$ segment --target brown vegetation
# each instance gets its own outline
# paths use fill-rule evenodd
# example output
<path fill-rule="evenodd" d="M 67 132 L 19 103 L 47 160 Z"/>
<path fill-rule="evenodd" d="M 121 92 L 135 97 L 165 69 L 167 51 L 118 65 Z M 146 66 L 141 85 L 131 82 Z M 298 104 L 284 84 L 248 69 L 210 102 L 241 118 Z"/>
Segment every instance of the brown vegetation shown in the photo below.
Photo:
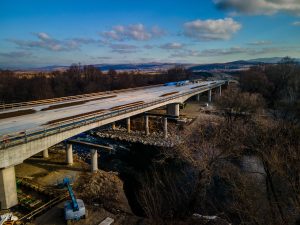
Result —
<path fill-rule="evenodd" d="M 238 88 L 230 88 L 230 89 L 223 92 L 222 97 L 217 97 L 216 100 L 216 106 L 224 112 L 224 116 L 229 120 L 235 120 L 241 117 L 248 118 L 246 117 L 251 117 L 256 115 L 259 113 L 261 113 L 264 107 L 264 101 L 260 94 L 254 93 L 245 92 L 241 92 Z"/>
<path fill-rule="evenodd" d="M 259 93 L 264 97 L 269 108 L 273 110 L 272 112 L 276 117 L 295 122 L 300 122 L 300 74 L 300 65 L 290 58 L 286 57 L 279 64 L 275 65 L 267 65 L 255 67 L 248 71 L 242 72 L 240 75 L 240 84 L 242 91 L 246 91 L 252 93 Z"/>
<path fill-rule="evenodd" d="M 72 64 L 68 70 L 64 71 L 56 71 L 49 73 L 42 73 L 32 76 L 20 76 L 12 71 L 0 70 L 0 102 L 6 103 L 27 101 L 74 95 L 104 91 L 109 91 L 158 84 L 173 81 L 185 80 L 189 79 L 190 73 L 183 68 L 179 67 L 157 74 L 147 74 L 131 72 L 117 72 L 113 70 L 109 70 L 107 73 L 103 73 L 98 69 L 93 66 L 82 66 L 79 64 Z"/>
<path fill-rule="evenodd" d="M 240 92 L 236 89 L 225 92 L 218 102 L 219 110 L 223 111 L 228 116 L 203 120 L 199 119 L 188 128 L 181 131 L 181 136 L 185 139 L 185 143 L 174 149 L 166 149 L 161 155 L 157 166 L 159 169 L 141 179 L 142 187 L 139 198 L 146 215 L 161 224 L 167 221 L 177 220 L 191 215 L 196 212 L 202 215 L 216 215 L 233 224 L 255 224 L 278 225 L 295 224 L 300 218 L 300 168 L 299 164 L 300 158 L 300 126 L 281 119 L 263 116 L 260 110 L 263 106 L 260 95 Z M 172 169 L 167 167 L 172 162 Z"/>

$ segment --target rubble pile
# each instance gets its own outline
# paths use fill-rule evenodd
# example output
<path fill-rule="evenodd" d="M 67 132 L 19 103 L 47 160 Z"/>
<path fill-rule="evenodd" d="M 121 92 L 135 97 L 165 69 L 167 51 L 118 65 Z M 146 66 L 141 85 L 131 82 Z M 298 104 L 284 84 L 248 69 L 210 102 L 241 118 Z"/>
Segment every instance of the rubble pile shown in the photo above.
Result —
<path fill-rule="evenodd" d="M 131 131 L 129 134 L 126 129 L 122 128 L 117 128 L 119 129 L 111 130 L 102 130 L 95 133 L 98 137 L 103 138 L 107 138 L 117 140 L 119 141 L 123 141 L 135 143 L 140 143 L 146 145 L 154 146 L 159 147 L 173 147 L 181 143 L 180 137 L 178 135 L 168 134 L 168 138 L 166 139 L 165 140 L 163 132 L 152 132 L 150 135 L 146 136 L 144 131 Z"/>

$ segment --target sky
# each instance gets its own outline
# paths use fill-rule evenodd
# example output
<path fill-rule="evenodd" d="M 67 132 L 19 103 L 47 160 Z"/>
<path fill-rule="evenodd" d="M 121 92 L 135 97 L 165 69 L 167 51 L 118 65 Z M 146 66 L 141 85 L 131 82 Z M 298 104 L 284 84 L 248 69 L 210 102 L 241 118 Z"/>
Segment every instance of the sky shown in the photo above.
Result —
<path fill-rule="evenodd" d="M 146 63 L 154 62 L 189 63 L 197 64 L 225 62 L 267 57 L 289 56 L 295 58 L 300 58 L 300 0 L 41 0 L 0 0 L 0 68 L 21 68 L 38 67 L 52 65 L 69 65 L 73 63 L 90 64 Z"/>

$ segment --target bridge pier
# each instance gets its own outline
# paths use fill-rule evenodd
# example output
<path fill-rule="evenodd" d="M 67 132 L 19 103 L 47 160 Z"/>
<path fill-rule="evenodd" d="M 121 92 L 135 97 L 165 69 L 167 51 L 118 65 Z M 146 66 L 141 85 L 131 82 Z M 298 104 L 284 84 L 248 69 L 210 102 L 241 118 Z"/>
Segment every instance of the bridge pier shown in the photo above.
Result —
<path fill-rule="evenodd" d="M 91 156 L 91 172 L 94 173 L 98 171 L 98 154 L 96 149 L 92 149 L 90 150 Z"/>
<path fill-rule="evenodd" d="M 211 88 L 208 92 L 208 102 L 211 102 L 212 100 L 212 92 Z"/>
<path fill-rule="evenodd" d="M 219 90 L 219 96 L 223 95 L 222 94 L 222 86 L 219 86 L 218 92 Z"/>
<path fill-rule="evenodd" d="M 68 165 L 72 165 L 73 163 L 73 157 L 72 144 L 67 144 L 66 151 L 66 162 Z"/>
<path fill-rule="evenodd" d="M 149 129 L 149 116 L 147 115 L 145 115 L 145 134 L 148 136 L 150 134 Z"/>
<path fill-rule="evenodd" d="M 196 97 L 196 99 L 199 103 L 200 99 L 200 94 L 197 94 Z"/>
<path fill-rule="evenodd" d="M 12 167 L 4 168 L 0 169 L 0 209 L 7 209 L 12 207 L 18 204 L 17 193 L 16 183 L 15 170 L 14 166 L 10 166 Z"/>
<path fill-rule="evenodd" d="M 127 123 L 127 132 L 130 133 L 131 131 L 130 117 L 129 117 L 126 119 Z"/>
<path fill-rule="evenodd" d="M 49 157 L 49 155 L 48 148 L 44 150 L 43 149 L 42 155 L 43 153 L 43 158 L 45 159 Z"/>
<path fill-rule="evenodd" d="M 180 106 L 179 108 L 179 103 L 174 103 L 167 105 L 167 115 L 178 117 L 179 117 L 180 109 L 179 111 Z"/>
<path fill-rule="evenodd" d="M 167 139 L 168 135 L 168 131 L 167 122 L 168 120 L 166 116 L 164 119 L 164 138 Z"/>

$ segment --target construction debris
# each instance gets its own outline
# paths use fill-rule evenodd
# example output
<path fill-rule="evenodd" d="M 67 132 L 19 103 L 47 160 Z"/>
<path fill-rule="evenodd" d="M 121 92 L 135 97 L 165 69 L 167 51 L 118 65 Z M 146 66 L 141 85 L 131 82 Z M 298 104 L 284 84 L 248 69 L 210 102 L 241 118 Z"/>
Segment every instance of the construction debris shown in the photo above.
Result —
<path fill-rule="evenodd" d="M 106 219 L 102 221 L 99 225 L 111 225 L 114 221 L 115 220 L 109 217 L 106 218 Z"/>

